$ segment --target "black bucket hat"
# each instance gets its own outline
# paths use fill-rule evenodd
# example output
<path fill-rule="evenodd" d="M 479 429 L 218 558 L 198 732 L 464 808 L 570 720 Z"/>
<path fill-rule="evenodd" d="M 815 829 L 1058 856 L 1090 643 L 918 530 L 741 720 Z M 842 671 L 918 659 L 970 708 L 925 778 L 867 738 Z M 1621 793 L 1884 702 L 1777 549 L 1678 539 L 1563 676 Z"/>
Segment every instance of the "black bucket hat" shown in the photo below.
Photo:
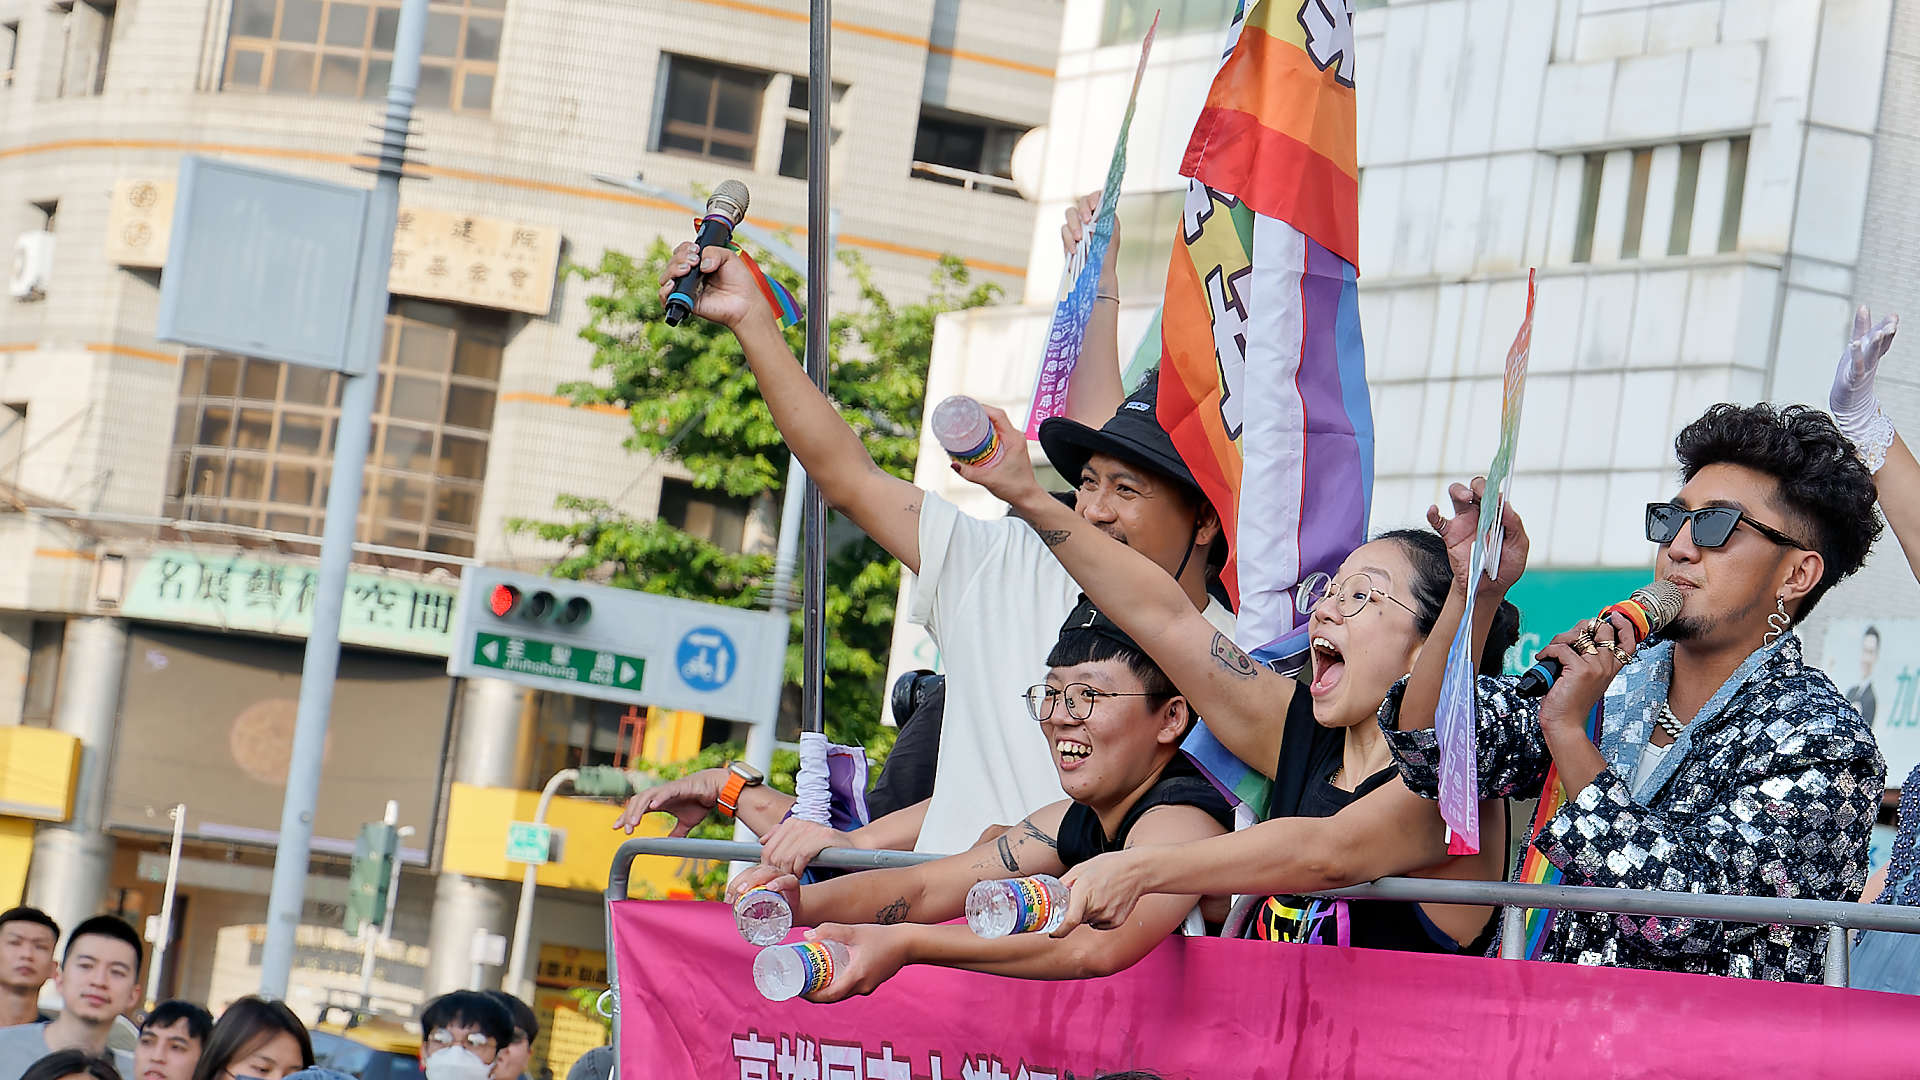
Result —
<path fill-rule="evenodd" d="M 1178 452 L 1169 434 L 1159 425 L 1155 409 L 1157 380 L 1149 377 L 1098 430 L 1064 417 L 1052 417 L 1042 422 L 1038 437 L 1046 457 L 1069 485 L 1077 487 L 1087 462 L 1094 454 L 1104 454 L 1153 471 L 1179 482 L 1195 497 L 1204 501 L 1206 496 Z"/>

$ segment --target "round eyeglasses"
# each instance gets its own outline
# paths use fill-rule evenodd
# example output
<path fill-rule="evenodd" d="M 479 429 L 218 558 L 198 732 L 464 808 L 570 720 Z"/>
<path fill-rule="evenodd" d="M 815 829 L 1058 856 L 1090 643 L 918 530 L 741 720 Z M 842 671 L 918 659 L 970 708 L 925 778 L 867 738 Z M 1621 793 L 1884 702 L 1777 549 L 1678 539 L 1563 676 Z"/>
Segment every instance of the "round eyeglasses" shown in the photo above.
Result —
<path fill-rule="evenodd" d="M 1098 690 L 1084 683 L 1072 683 L 1063 688 L 1041 683 L 1029 687 L 1024 696 L 1030 716 L 1036 721 L 1044 721 L 1051 718 L 1059 701 L 1064 697 L 1068 716 L 1073 719 L 1084 720 L 1090 717 L 1095 703 L 1099 698 L 1116 697 L 1152 697 L 1147 693 L 1127 693 Z"/>
<path fill-rule="evenodd" d="M 489 1059 L 496 1049 L 495 1042 L 493 1038 L 479 1031 L 472 1031 L 460 1037 L 445 1027 L 433 1031 L 426 1037 L 432 1053 L 460 1045 L 478 1056 Z"/>
<path fill-rule="evenodd" d="M 1297 591 L 1297 611 L 1306 616 L 1331 596 L 1334 600 L 1336 611 L 1344 618 L 1354 617 L 1364 609 L 1369 601 L 1377 597 L 1385 599 L 1401 607 L 1418 620 L 1418 615 L 1406 604 L 1376 586 L 1370 575 L 1364 572 L 1357 572 L 1336 583 L 1328 573 L 1317 572 L 1304 579 Z"/>

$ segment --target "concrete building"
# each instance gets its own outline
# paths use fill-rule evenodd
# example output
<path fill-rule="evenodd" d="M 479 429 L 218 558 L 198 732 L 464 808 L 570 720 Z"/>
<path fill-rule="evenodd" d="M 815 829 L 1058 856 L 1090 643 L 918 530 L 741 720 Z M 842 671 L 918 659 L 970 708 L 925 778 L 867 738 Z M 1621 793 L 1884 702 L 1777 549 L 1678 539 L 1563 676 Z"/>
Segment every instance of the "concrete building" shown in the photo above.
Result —
<path fill-rule="evenodd" d="M 165 990 L 221 1004 L 252 989 L 273 844 L 339 388 L 331 375 L 168 345 L 153 336 L 175 178 L 182 155 L 200 154 L 347 183 L 385 89 L 398 0 L 0 0 L 0 241 L 16 248 L 11 294 L 0 306 L 0 662 L 0 812 L 0 874 L 0 907 L 24 892 L 69 923 L 101 907 L 140 917 L 159 907 L 152 862 L 172 804 L 188 804 L 188 872 Z M 562 268 L 688 234 L 685 209 L 593 182 L 592 173 L 636 174 L 671 192 L 745 178 L 758 224 L 797 230 L 804 221 L 806 6 L 801 0 L 432 0 L 417 121 L 417 177 L 404 183 L 386 356 L 323 802 L 315 877 L 293 997 L 304 1013 L 357 979 L 357 950 L 337 932 L 342 845 L 392 797 L 411 828 L 394 945 L 380 966 L 376 999 L 399 1010 L 469 979 L 471 933 L 509 928 L 508 895 L 484 873 L 440 873 L 448 844 L 461 845 L 460 793 L 536 788 L 557 767 L 601 760 L 633 740 L 616 708 L 446 679 L 443 662 L 456 575 L 471 560 L 539 567 L 553 552 L 505 527 L 510 518 L 549 515 L 559 493 L 596 497 L 641 518 L 659 514 L 733 547 L 767 542 L 769 522 L 690 487 L 682 470 L 623 452 L 629 421 L 621 409 L 572 409 L 555 388 L 590 376 L 585 285 Z M 1020 292 L 1035 209 L 1009 183 L 1013 144 L 1046 117 L 1061 8 L 1009 0 L 855 1 L 837 5 L 832 173 L 841 248 L 863 256 L 892 295 L 924 293 L 934 257 L 957 253 L 980 275 Z M 589 873 L 541 904 L 540 948 L 602 948 Z M 656 725 L 648 738 L 682 747 L 701 733 Z"/>
<path fill-rule="evenodd" d="M 1920 311 L 1920 213 L 1912 207 L 1920 118 L 1913 99 L 1920 11 L 1882 0 L 1361 0 L 1352 22 L 1358 61 L 1362 313 L 1378 439 L 1373 527 L 1418 525 L 1447 482 L 1485 470 L 1495 447 L 1505 353 L 1522 319 L 1527 268 L 1539 268 L 1539 297 L 1513 497 L 1533 536 L 1531 567 L 1515 596 L 1528 616 L 1516 665 L 1549 637 L 1645 580 L 1654 549 L 1642 538 L 1642 506 L 1676 488 L 1673 433 L 1715 401 L 1824 402 L 1855 303 L 1886 311 Z M 1025 409 L 1062 261 L 1056 230 L 1068 200 L 1099 185 L 1151 4 L 1125 0 L 1068 0 L 1043 166 L 1024 182 L 1039 202 L 1024 306 L 946 315 L 937 337 L 928 399 L 962 389 L 1014 411 Z M 1122 347 L 1131 349 L 1157 305 L 1184 185 L 1177 165 L 1219 57 L 1225 15 L 1212 24 L 1164 23 L 1142 93 L 1121 206 Z M 1920 591 L 1891 539 L 1866 572 L 1825 601 L 1804 635 L 1843 687 L 1874 682 L 1894 784 L 1920 754 Z M 1920 426 L 1920 385 L 1906 344 L 1887 362 L 1886 395 L 1896 419 Z M 956 481 L 930 437 L 922 439 L 921 481 L 983 514 L 998 512 L 989 496 Z M 914 627 L 896 635 L 895 669 L 933 665 L 932 645 Z"/>

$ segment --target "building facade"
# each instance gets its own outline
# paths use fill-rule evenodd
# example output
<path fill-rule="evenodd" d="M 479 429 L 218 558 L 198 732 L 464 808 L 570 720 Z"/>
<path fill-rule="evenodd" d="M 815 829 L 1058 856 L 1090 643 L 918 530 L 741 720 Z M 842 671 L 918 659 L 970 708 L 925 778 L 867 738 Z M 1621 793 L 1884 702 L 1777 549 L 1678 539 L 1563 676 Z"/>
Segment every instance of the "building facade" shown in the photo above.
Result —
<path fill-rule="evenodd" d="M 1377 439 L 1372 528 L 1417 527 L 1449 482 L 1486 470 L 1496 445 L 1504 357 L 1523 316 L 1528 268 L 1538 268 L 1539 291 L 1513 498 L 1532 535 L 1531 569 L 1515 594 L 1528 618 L 1511 666 L 1564 628 L 1645 581 L 1654 551 L 1642 536 L 1642 506 L 1678 487 L 1672 436 L 1715 401 L 1824 404 L 1856 302 L 1884 311 L 1916 311 L 1914 176 L 1914 79 L 1920 12 L 1883 0 L 1360 0 L 1352 19 L 1357 61 L 1361 305 Z M 1099 185 L 1151 5 L 1125 0 L 1068 0 L 1044 162 L 1025 182 L 1039 204 L 1024 306 L 945 315 L 937 338 L 928 399 L 963 390 L 1015 412 L 1026 408 L 1063 259 L 1055 231 L 1070 199 Z M 1190 1 L 1155 45 L 1134 126 L 1119 219 L 1122 358 L 1142 338 L 1158 302 L 1185 187 L 1177 166 L 1220 55 L 1226 15 Z M 1920 590 L 1891 538 L 1866 571 L 1833 594 L 1803 633 L 1843 687 L 1875 686 L 1894 784 L 1920 753 Z M 999 512 L 993 499 L 954 480 L 932 438 L 922 438 L 921 481 L 983 515 Z M 1881 381 L 1896 420 L 1920 421 L 1920 384 L 1898 345 Z M 925 634 L 904 625 L 896 632 L 895 670 L 937 665 Z"/>
<path fill-rule="evenodd" d="M 342 183 L 367 184 L 355 167 L 384 97 L 399 0 L 0 0 L 0 240 L 16 249 L 9 296 L 0 305 L 0 714 L 1 775 L 17 789 L 50 768 L 67 780 L 26 800 L 0 792 L 1 882 L 70 922 L 101 908 L 139 917 L 159 909 L 153 863 L 175 803 L 187 803 L 188 860 L 164 991 L 221 1004 L 255 988 L 258 948 L 340 394 L 337 376 L 155 339 L 175 180 L 183 156 L 200 155 Z M 375 1002 L 405 1012 L 427 995 L 469 982 L 474 932 L 506 933 L 517 866 L 486 868 L 462 805 L 517 812 L 484 792 L 536 789 L 558 767 L 698 748 L 699 718 L 656 718 L 444 674 L 459 569 L 476 561 L 539 569 L 554 553 L 507 523 L 552 515 L 558 494 L 593 497 L 641 519 L 659 515 L 735 549 L 771 543 L 768 515 L 694 489 L 676 466 L 627 453 L 624 409 L 571 407 L 556 387 L 591 377 L 585 284 L 564 269 L 688 234 L 688 212 L 673 201 L 595 182 L 596 171 L 687 194 L 733 176 L 750 184 L 754 224 L 802 232 L 806 210 L 806 5 L 798 0 L 430 0 L 412 166 L 403 187 L 386 341 L 307 915 L 292 998 L 305 1014 L 358 981 L 358 947 L 335 929 L 346 845 L 393 798 L 409 828 L 395 940 L 381 952 Z M 837 5 L 831 170 L 840 249 L 861 255 L 890 295 L 923 295 L 936 257 L 957 254 L 979 275 L 1020 292 L 1035 209 L 1009 182 L 1013 146 L 1047 115 L 1061 12 L 1057 2 L 913 0 Z M 602 948 L 591 879 L 604 865 L 543 890 L 535 951 Z M 443 872 L 450 846 L 470 873 Z M 537 968 L 591 969 L 577 957 Z"/>

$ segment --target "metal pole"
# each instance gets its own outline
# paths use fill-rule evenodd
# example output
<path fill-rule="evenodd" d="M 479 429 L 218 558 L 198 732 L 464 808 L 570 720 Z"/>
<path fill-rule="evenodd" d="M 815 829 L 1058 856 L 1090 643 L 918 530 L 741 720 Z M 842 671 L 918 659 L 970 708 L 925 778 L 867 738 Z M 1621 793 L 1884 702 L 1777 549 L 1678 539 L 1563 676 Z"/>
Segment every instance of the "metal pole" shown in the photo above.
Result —
<path fill-rule="evenodd" d="M 1830 925 L 1827 929 L 1827 937 L 1823 973 L 1823 983 L 1828 986 L 1845 987 L 1850 984 L 1850 931 L 1839 925 Z"/>
<path fill-rule="evenodd" d="M 1528 909 L 1515 905 L 1510 905 L 1501 910 L 1502 923 L 1499 956 L 1504 959 L 1525 959 L 1526 920 Z"/>
<path fill-rule="evenodd" d="M 825 394 L 829 367 L 829 323 L 828 296 L 831 272 L 829 205 L 830 186 L 829 163 L 832 89 L 830 54 L 831 0 L 810 0 L 808 109 L 809 117 L 808 186 L 808 287 L 806 365 L 815 384 Z M 809 478 L 806 485 L 804 514 L 802 731 L 824 732 L 824 617 L 825 613 L 826 505 L 818 486 Z"/>
<path fill-rule="evenodd" d="M 525 865 L 504 989 L 509 993 L 531 998 L 531 994 L 524 994 L 521 984 L 530 943 L 532 915 L 536 897 L 539 864 L 529 863 Z M 579 775 L 578 769 L 565 769 L 553 775 L 544 786 L 537 806 L 534 820 L 536 824 L 544 824 L 551 804 L 559 788 L 564 784 L 571 784 Z"/>
<path fill-rule="evenodd" d="M 363 1014 L 371 1010 L 371 991 L 376 952 L 376 935 L 372 927 L 363 923 L 361 927 L 363 950 L 360 990 L 360 1009 Z M 386 921 L 390 924 L 392 908 L 394 885 L 397 881 L 399 860 L 397 829 L 398 817 L 398 802 L 390 799 L 386 804 L 383 822 L 390 827 L 396 827 L 396 838 L 387 904 Z"/>
<path fill-rule="evenodd" d="M 417 87 L 427 16 L 427 0 L 403 0 L 398 22 L 375 182 L 363 226 L 351 338 L 353 351 L 352 373 L 345 373 L 311 627 L 307 642 L 261 961 L 261 994 L 284 999 L 289 985 L 297 930 L 301 919 L 324 748 L 340 652 L 339 627 L 355 535 L 378 382 L 377 372 L 389 299 L 387 284 L 409 126 Z"/>
<path fill-rule="evenodd" d="M 150 1004 L 158 1004 L 163 965 L 171 941 L 173 912 L 182 849 L 186 805 L 178 804 L 172 811 L 174 826 L 167 873 L 159 919 L 159 930 L 150 964 L 146 992 L 146 998 Z"/>

